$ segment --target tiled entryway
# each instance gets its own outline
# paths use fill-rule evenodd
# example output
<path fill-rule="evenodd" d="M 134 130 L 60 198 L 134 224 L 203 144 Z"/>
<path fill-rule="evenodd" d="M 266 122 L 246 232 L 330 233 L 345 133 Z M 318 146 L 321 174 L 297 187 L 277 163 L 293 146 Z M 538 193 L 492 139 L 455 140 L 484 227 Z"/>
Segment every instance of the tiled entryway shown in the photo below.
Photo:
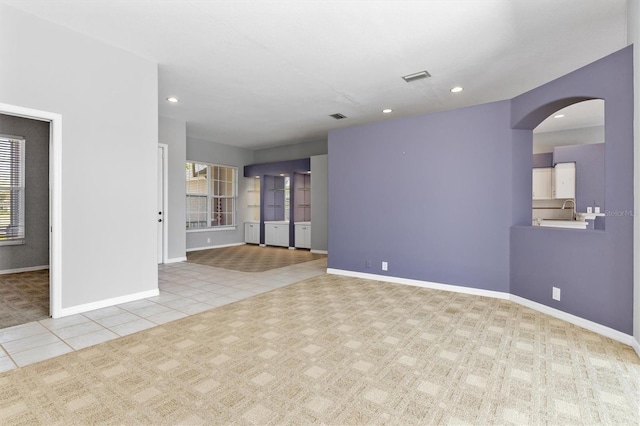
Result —
<path fill-rule="evenodd" d="M 0 330 L 0 373 L 97 344 L 191 315 L 325 273 L 327 262 L 324 258 L 317 260 L 263 272 L 241 272 L 184 262 L 159 266 L 159 296 L 57 319 L 50 318 Z"/>

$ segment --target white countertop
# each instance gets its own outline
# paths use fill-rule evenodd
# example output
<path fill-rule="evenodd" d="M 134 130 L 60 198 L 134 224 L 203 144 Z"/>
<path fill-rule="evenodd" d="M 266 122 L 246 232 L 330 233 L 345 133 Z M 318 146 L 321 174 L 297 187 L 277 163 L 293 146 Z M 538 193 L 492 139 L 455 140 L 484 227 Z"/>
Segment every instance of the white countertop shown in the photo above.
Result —
<path fill-rule="evenodd" d="M 575 229 L 586 229 L 589 223 L 584 221 L 555 220 L 539 220 L 539 226 L 546 227 L 564 228 Z"/>
<path fill-rule="evenodd" d="M 311 225 L 311 221 L 303 221 L 299 222 L 296 222 L 293 224 L 298 225 L 304 225 L 309 226 Z"/>
<path fill-rule="evenodd" d="M 288 225 L 289 223 L 289 221 L 284 221 L 284 220 L 282 221 L 266 221 L 263 223 L 268 224 L 273 224 Z"/>

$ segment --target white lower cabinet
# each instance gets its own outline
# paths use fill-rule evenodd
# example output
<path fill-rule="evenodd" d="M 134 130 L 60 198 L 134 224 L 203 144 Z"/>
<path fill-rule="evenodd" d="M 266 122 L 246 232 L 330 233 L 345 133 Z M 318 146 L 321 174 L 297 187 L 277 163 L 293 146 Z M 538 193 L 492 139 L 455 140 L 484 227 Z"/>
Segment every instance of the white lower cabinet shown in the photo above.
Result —
<path fill-rule="evenodd" d="M 245 222 L 244 226 L 245 232 L 245 243 L 254 244 L 260 244 L 260 224 L 251 222 Z"/>
<path fill-rule="evenodd" d="M 311 245 L 310 243 L 311 237 L 311 225 L 304 223 L 295 223 L 295 247 L 300 248 L 305 248 L 310 249 Z"/>
<path fill-rule="evenodd" d="M 289 224 L 285 222 L 265 222 L 265 245 L 278 246 L 289 247 Z"/>

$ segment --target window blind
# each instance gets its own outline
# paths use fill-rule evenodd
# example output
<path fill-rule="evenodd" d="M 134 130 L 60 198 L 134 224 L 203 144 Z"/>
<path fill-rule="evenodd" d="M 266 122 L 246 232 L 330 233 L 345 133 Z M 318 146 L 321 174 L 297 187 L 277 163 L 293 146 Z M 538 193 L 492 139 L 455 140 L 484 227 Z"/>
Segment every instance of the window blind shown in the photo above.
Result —
<path fill-rule="evenodd" d="M 0 136 L 0 245 L 24 243 L 25 228 L 25 139 Z"/>

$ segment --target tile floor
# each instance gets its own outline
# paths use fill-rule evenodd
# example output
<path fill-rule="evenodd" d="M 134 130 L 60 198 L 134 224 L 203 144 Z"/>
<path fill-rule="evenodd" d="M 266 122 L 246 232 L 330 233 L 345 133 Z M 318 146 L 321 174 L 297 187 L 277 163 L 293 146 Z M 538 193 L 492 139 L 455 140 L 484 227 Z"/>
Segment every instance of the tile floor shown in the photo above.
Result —
<path fill-rule="evenodd" d="M 159 296 L 56 319 L 50 318 L 0 330 L 0 372 L 24 366 L 97 344 L 191 315 L 325 273 L 327 262 L 325 258 L 264 272 L 251 273 L 234 271 L 184 262 L 159 266 Z"/>

